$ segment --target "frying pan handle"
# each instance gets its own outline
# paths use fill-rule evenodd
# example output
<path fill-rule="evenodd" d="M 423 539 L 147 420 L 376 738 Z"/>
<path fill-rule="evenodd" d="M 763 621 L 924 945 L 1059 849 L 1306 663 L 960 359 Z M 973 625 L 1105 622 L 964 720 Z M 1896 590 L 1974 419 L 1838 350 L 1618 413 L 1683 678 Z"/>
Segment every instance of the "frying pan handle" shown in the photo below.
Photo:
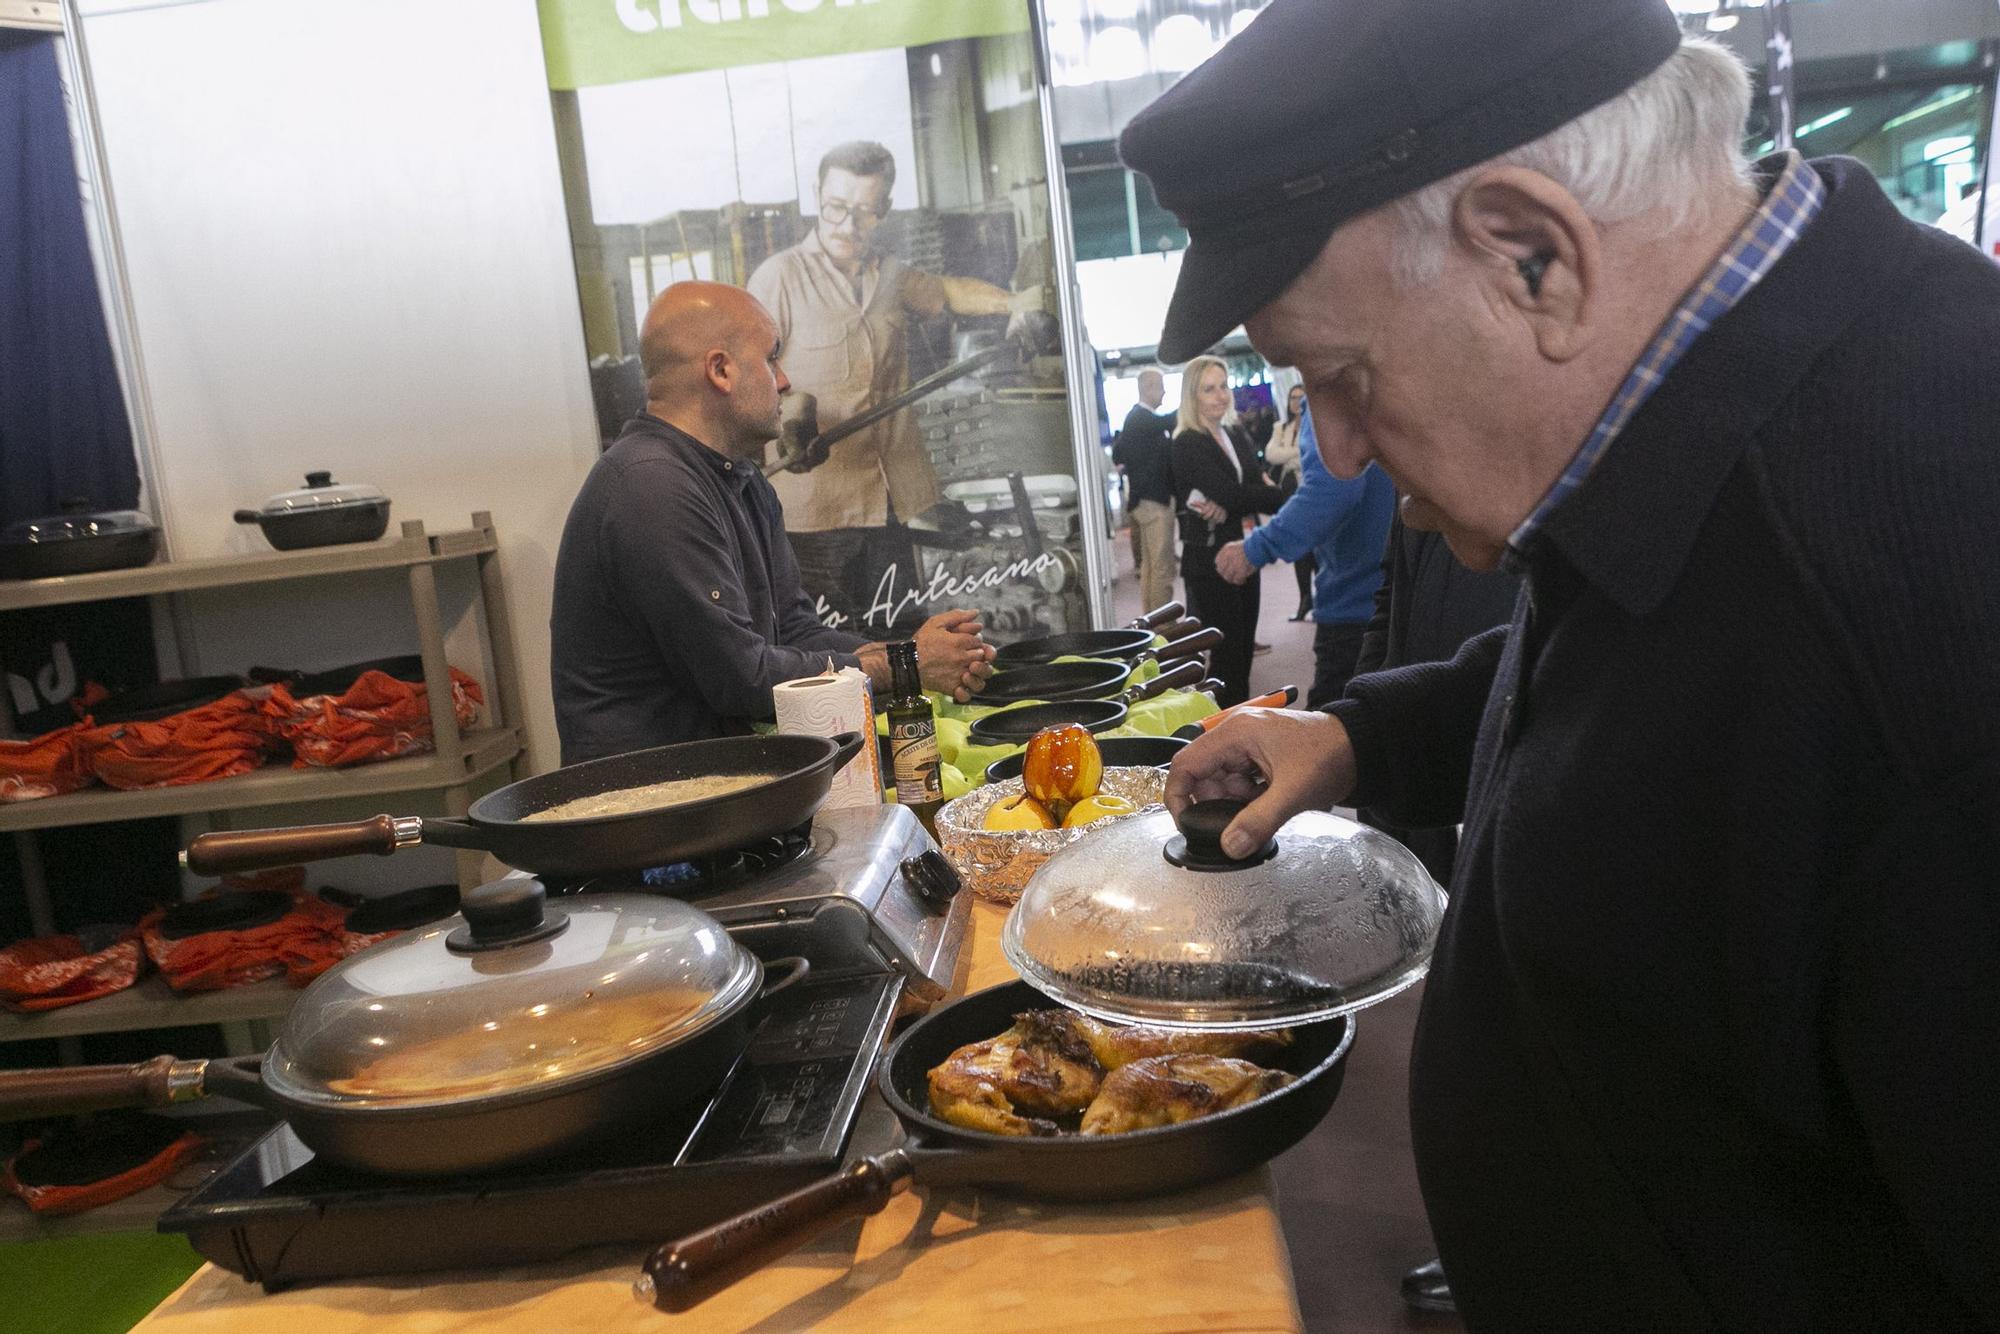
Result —
<path fill-rule="evenodd" d="M 1187 613 L 1184 604 L 1178 601 L 1169 601 L 1143 614 L 1129 623 L 1130 628 L 1145 628 L 1156 629 L 1162 625 L 1181 619 Z"/>
<path fill-rule="evenodd" d="M 0 1121 L 15 1121 L 112 1109 L 164 1106 L 202 1096 L 206 1060 L 183 1061 L 164 1054 L 141 1063 L 0 1072 Z"/>
<path fill-rule="evenodd" d="M 770 961 L 766 968 L 764 985 L 755 999 L 760 1006 L 805 980 L 811 972 L 810 960 L 802 956 L 787 956 Z"/>
<path fill-rule="evenodd" d="M 1165 661 L 1191 657 L 1219 646 L 1225 640 L 1222 630 L 1211 627 L 1202 629 L 1170 642 L 1159 648 L 1149 651 L 1156 660 Z"/>
<path fill-rule="evenodd" d="M 388 855 L 400 848 L 422 843 L 432 824 L 445 823 L 410 817 L 395 818 L 385 814 L 361 821 L 301 827 L 205 833 L 195 838 L 179 858 L 183 868 L 203 876 L 260 870 L 335 857 L 360 854 Z"/>
<path fill-rule="evenodd" d="M 861 732 L 851 731 L 837 734 L 830 738 L 835 744 L 836 748 L 832 770 L 836 773 L 845 768 L 859 753 L 868 739 Z"/>
<path fill-rule="evenodd" d="M 1132 689 L 1128 694 L 1131 701 L 1136 702 L 1153 698 L 1169 689 L 1192 685 L 1201 679 L 1206 669 L 1200 661 L 1191 659 L 1169 665 L 1154 678 Z"/>
<path fill-rule="evenodd" d="M 769 1203 L 655 1249 L 644 1261 L 640 1278 L 634 1282 L 634 1295 L 641 1301 L 670 1312 L 684 1312 L 769 1263 L 789 1253 L 840 1220 L 875 1214 L 910 1184 L 915 1165 L 905 1149 L 894 1149 L 877 1156 L 863 1158 L 841 1173 L 797 1190 Z"/>
<path fill-rule="evenodd" d="M 1164 640 L 1173 641 L 1192 634 L 1205 628 L 1201 621 L 1191 616 L 1183 619 L 1153 628 L 1156 634 L 1160 635 Z"/>

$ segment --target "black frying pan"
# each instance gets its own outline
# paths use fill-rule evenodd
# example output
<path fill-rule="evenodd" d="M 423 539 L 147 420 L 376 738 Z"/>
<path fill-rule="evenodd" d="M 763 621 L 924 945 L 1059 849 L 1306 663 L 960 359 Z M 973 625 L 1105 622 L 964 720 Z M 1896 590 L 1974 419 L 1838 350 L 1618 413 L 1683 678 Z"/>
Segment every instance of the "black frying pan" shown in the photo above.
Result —
<path fill-rule="evenodd" d="M 1135 736 L 1131 737 L 1099 738 L 1097 742 L 1103 767 L 1164 767 L 1171 763 L 1175 755 L 1188 744 L 1186 739 L 1176 736 Z M 994 761 L 985 769 L 985 781 L 991 783 L 1021 776 L 1026 752 L 1017 752 Z"/>
<path fill-rule="evenodd" d="M 508 785 L 478 800 L 464 818 L 382 816 L 350 823 L 200 835 L 182 856 L 183 866 L 199 874 L 216 875 L 360 853 L 382 855 L 422 843 L 487 851 L 510 866 L 540 874 L 574 876 L 653 867 L 720 853 L 796 827 L 808 821 L 822 804 L 835 775 L 865 744 L 861 733 L 846 733 L 834 738 L 782 735 L 718 738 L 672 745 L 594 760 Z M 673 780 L 725 774 L 766 774 L 768 781 L 723 796 L 630 814 L 528 823 L 522 817 L 577 798 Z"/>
<path fill-rule="evenodd" d="M 1128 707 L 1123 701 L 1087 699 L 1027 704 L 1001 710 L 975 720 L 969 727 L 969 738 L 974 744 L 987 745 L 1024 744 L 1043 728 L 1073 723 L 1082 725 L 1095 734 L 1120 725 L 1127 717 Z"/>
<path fill-rule="evenodd" d="M 1253 1168 L 1296 1144 L 1324 1118 L 1339 1092 L 1355 1027 L 1350 1016 L 1295 1028 L 1295 1042 L 1274 1064 L 1299 1076 L 1295 1083 L 1246 1106 L 1173 1126 L 1108 1136 L 1009 1137 L 967 1130 L 936 1118 L 929 1110 L 927 1073 L 963 1045 L 992 1038 L 1008 1028 L 1017 1012 L 1053 1005 L 1042 993 L 1019 981 L 977 992 L 918 1021 L 892 1045 L 878 1074 L 878 1089 L 907 1132 L 903 1145 L 859 1162 L 833 1177 L 655 1250 L 647 1259 L 637 1290 L 665 1311 L 684 1311 L 845 1218 L 873 1214 L 912 1182 L 931 1187 L 975 1186 L 1047 1199 L 1115 1201 L 1182 1190 Z"/>
<path fill-rule="evenodd" d="M 1049 662 L 1058 657 L 1073 656 L 1108 658 L 1132 658 L 1152 644 L 1154 633 L 1150 628 L 1129 628 L 1079 631 L 1024 640 L 998 648 L 995 660 L 1001 667 Z"/>
<path fill-rule="evenodd" d="M 1113 660 L 1084 660 L 1072 662 L 1033 664 L 1009 667 L 988 679 L 978 695 L 980 702 L 1006 703 L 1033 700 L 1057 700 L 1098 698 L 1112 693 L 1123 687 L 1134 668 L 1133 663 Z"/>
<path fill-rule="evenodd" d="M 970 740 L 978 744 L 1024 744 L 1043 728 L 1077 722 L 1095 734 L 1123 723 L 1130 705 L 1153 697 L 1171 688 L 1192 685 L 1205 670 L 1199 662 L 1192 660 L 1163 665 L 1159 674 L 1141 685 L 1131 687 L 1107 699 L 1081 699 L 1022 705 L 998 711 L 972 722 L 969 731 Z"/>

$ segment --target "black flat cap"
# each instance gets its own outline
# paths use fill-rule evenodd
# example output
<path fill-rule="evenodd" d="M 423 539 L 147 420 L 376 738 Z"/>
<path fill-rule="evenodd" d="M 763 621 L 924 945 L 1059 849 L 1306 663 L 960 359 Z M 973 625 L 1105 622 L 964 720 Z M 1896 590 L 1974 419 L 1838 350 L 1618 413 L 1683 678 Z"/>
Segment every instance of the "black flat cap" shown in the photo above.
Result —
<path fill-rule="evenodd" d="M 1664 63 L 1681 42 L 1679 23 L 1665 0 L 1274 0 L 1245 31 L 1140 113 L 1120 136 L 1123 160 L 1150 179 L 1157 197 L 1191 234 L 1158 351 L 1163 361 L 1180 362 L 1202 351 L 1284 291 L 1343 221 L 1540 137 L 1620 93 Z"/>

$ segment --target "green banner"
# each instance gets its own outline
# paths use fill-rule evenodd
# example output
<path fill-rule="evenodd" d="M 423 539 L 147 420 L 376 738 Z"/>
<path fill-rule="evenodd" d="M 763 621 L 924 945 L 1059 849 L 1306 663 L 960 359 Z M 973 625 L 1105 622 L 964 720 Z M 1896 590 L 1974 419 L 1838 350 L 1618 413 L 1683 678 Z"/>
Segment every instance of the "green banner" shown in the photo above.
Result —
<path fill-rule="evenodd" d="M 541 25 L 551 88 L 572 89 L 698 71 L 879 49 L 909 47 L 947 40 L 1018 32 L 1028 28 L 1027 0 L 540 0 Z"/>

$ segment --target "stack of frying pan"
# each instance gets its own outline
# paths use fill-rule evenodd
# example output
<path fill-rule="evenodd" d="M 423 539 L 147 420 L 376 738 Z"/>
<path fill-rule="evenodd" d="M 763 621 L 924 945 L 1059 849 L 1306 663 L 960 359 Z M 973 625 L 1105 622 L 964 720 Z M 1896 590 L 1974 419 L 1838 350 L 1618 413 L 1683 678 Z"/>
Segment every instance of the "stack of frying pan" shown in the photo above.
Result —
<path fill-rule="evenodd" d="M 981 703 L 1020 704 L 977 719 L 969 731 L 975 744 L 1023 744 L 1044 727 L 1075 722 L 1096 733 L 1118 726 L 1127 716 L 1129 705 L 1178 687 L 1192 687 L 1207 675 L 1201 656 L 1222 642 L 1222 633 L 1185 618 L 1181 604 L 1168 603 L 1125 628 L 1074 632 L 1018 642 L 998 650 L 995 673 L 980 696 Z M 1144 662 L 1158 662 L 1160 673 L 1141 685 L 1130 680 Z M 1154 648 L 1156 634 L 1171 632 L 1167 644 Z M 1081 661 L 1056 662 L 1067 656 Z"/>

